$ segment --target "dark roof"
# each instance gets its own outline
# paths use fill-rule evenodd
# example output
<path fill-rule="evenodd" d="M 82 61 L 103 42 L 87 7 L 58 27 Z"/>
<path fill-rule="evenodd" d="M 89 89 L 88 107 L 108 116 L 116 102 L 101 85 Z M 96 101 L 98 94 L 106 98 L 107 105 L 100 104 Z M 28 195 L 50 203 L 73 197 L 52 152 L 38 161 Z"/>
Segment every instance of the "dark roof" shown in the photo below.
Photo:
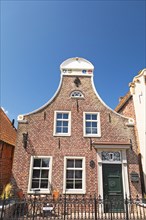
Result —
<path fill-rule="evenodd" d="M 12 124 L 10 120 L 7 116 L 2 109 L 1 107 L 0 109 L 0 141 L 2 141 L 11 145 L 15 146 L 16 140 L 16 136 L 17 132 L 13 125 Z"/>
<path fill-rule="evenodd" d="M 127 102 L 131 97 L 132 96 L 130 92 L 130 90 L 121 100 L 117 106 L 116 105 L 115 111 L 118 112 L 121 110 L 121 109 Z"/>

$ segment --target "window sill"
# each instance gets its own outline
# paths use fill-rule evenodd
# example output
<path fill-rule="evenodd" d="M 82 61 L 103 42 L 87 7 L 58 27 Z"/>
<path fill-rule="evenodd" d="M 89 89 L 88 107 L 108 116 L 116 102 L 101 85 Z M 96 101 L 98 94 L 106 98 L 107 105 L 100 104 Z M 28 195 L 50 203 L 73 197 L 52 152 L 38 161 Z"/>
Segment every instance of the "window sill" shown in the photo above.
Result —
<path fill-rule="evenodd" d="M 53 136 L 64 137 L 68 137 L 72 135 L 70 134 L 53 134 Z"/>
<path fill-rule="evenodd" d="M 64 193 L 62 194 L 85 194 L 87 192 L 84 190 L 78 190 L 80 191 L 76 190 L 67 190 L 62 192 Z"/>
<path fill-rule="evenodd" d="M 84 137 L 89 137 L 87 138 L 94 137 L 101 137 L 101 134 L 93 135 L 89 134 L 91 135 L 85 135 L 84 133 Z"/>
<path fill-rule="evenodd" d="M 40 195 L 45 194 L 50 194 L 52 193 L 48 190 L 44 191 L 43 190 L 37 191 L 30 190 L 32 191 L 28 190 L 27 193 L 30 194 L 37 195 L 42 194 Z"/>

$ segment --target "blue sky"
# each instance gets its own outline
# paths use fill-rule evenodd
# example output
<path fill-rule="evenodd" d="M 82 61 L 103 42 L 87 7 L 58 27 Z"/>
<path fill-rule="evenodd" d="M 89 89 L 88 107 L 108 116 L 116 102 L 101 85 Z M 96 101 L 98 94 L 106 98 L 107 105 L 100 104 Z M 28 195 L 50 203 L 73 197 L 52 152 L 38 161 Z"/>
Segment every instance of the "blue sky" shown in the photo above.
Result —
<path fill-rule="evenodd" d="M 2 0 L 1 3 L 1 106 L 8 112 L 8 116 L 11 120 L 16 119 L 19 114 L 24 114 L 32 111 L 44 105 L 53 95 L 58 87 L 60 79 L 60 64 L 65 60 L 71 57 L 82 57 L 92 62 L 95 68 L 94 75 L 94 81 L 97 91 L 106 104 L 113 109 L 118 103 L 119 97 L 124 95 L 128 90 L 128 84 L 138 72 L 140 70 L 146 67 L 146 1 L 140 0 L 116 0 L 112 1 L 108 0 L 83 1 L 49 1 L 22 1 Z"/>

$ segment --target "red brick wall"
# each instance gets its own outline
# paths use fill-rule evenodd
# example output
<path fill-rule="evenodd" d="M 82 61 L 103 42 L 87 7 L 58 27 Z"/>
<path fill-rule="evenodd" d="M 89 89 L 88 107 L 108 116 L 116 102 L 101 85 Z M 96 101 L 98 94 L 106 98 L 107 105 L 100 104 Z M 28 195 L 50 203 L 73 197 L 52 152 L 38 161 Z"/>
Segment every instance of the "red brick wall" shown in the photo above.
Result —
<path fill-rule="evenodd" d="M 130 98 L 123 106 L 118 112 L 123 115 L 134 119 L 136 122 L 135 112 L 133 100 L 133 99 L 132 95 Z M 137 151 L 136 152 L 138 156 L 140 173 L 141 183 L 142 190 L 143 192 L 145 191 L 144 186 L 144 182 L 143 171 L 141 162 L 141 158 L 140 147 L 138 133 L 136 125 L 136 123 L 134 127 L 135 133 L 137 147 Z"/>
<path fill-rule="evenodd" d="M 98 189 L 97 154 L 94 148 L 90 149 L 90 139 L 86 137 L 83 137 L 83 112 L 100 112 L 101 128 L 101 137 L 91 139 L 96 142 L 100 141 L 107 142 L 128 142 L 132 139 L 133 150 L 129 149 L 127 153 L 128 159 L 129 175 L 131 171 L 139 172 L 137 156 L 137 148 L 134 131 L 133 127 L 128 127 L 125 125 L 128 120 L 116 114 L 105 106 L 100 101 L 94 92 L 91 85 L 91 77 L 80 76 L 81 84 L 78 89 L 74 83 L 75 77 L 73 76 L 64 76 L 61 89 L 57 96 L 50 104 L 39 111 L 39 112 L 26 116 L 28 123 L 24 124 L 19 122 L 17 141 L 14 158 L 13 171 L 14 180 L 18 187 L 22 189 L 26 194 L 28 186 L 29 171 L 30 165 L 30 159 L 31 155 L 46 156 L 53 156 L 52 179 L 52 185 L 58 188 L 62 194 L 63 184 L 64 156 L 86 156 L 86 193 L 98 193 Z M 64 110 L 71 111 L 71 135 L 70 137 L 53 137 L 54 121 L 54 110 Z M 72 90 L 81 90 L 85 98 L 78 100 L 79 110 L 77 111 L 77 100 L 69 97 Z M 135 183 L 134 185 L 130 183 L 130 190 L 133 195 L 140 194 L 141 192 L 140 183 Z M 24 149 L 22 141 L 22 133 L 28 132 L 28 143 L 27 150 Z M 91 160 L 95 160 L 96 165 L 92 170 L 89 164 Z M 44 111 L 46 113 L 46 117 L 44 121 Z M 59 145 L 59 138 L 60 138 L 60 148 Z M 109 115 L 110 113 L 110 120 L 109 121 Z"/>
<path fill-rule="evenodd" d="M 1 193 L 3 188 L 6 184 L 10 182 L 11 178 L 12 170 L 12 165 L 13 159 L 14 147 L 5 143 L 1 142 L 0 143 L 0 193 Z"/>
<path fill-rule="evenodd" d="M 133 100 L 132 96 L 131 96 L 128 101 L 124 104 L 118 112 L 119 113 L 125 116 L 130 117 L 135 119 L 135 112 L 134 107 Z"/>

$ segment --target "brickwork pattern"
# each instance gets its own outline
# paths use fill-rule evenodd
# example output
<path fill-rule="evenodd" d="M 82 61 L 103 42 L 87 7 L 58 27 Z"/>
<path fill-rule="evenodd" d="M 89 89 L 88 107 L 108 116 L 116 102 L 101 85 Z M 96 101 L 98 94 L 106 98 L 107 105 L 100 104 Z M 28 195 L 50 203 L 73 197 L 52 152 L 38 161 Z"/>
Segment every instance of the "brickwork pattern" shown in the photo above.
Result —
<path fill-rule="evenodd" d="M 136 123 L 135 109 L 134 108 L 133 98 L 131 95 L 130 100 L 129 98 L 119 110 L 118 108 L 118 113 L 122 114 L 123 115 L 134 119 Z M 134 131 L 135 129 L 135 135 L 137 148 L 136 155 L 138 155 L 140 174 L 142 189 L 143 193 L 144 191 L 144 186 L 143 171 L 141 161 L 141 159 L 140 146 L 138 132 L 137 127 L 135 122 Z"/>
<path fill-rule="evenodd" d="M 3 187 L 10 181 L 12 172 L 12 165 L 13 159 L 14 147 L 16 143 L 16 135 L 17 131 L 16 130 L 13 126 L 11 122 L 7 116 L 2 109 L 1 107 L 0 109 L 0 194 L 1 194 Z"/>
<path fill-rule="evenodd" d="M 13 157 L 14 151 L 14 147 L 5 143 L 1 142 L 0 145 L 0 195 L 2 191 L 4 186 L 8 183 L 9 183 L 11 179 L 12 167 Z"/>
<path fill-rule="evenodd" d="M 98 193 L 97 151 L 93 148 L 91 150 L 90 138 L 86 137 L 83 137 L 83 112 L 100 112 L 101 128 L 101 137 L 96 138 L 92 138 L 92 141 L 99 142 L 125 142 L 129 143 L 129 140 L 132 139 L 132 149 L 127 150 L 128 162 L 128 166 L 129 180 L 130 178 L 130 174 L 133 170 L 139 173 L 137 154 L 137 148 L 134 131 L 133 127 L 126 126 L 128 119 L 124 118 L 110 110 L 104 105 L 100 101 L 92 88 L 91 82 L 91 78 L 83 76 L 79 77 L 82 84 L 78 87 L 74 84 L 75 76 L 64 76 L 63 79 L 61 88 L 55 99 L 50 104 L 39 111 L 39 112 L 25 116 L 27 123 L 19 123 L 17 140 L 13 168 L 13 180 L 19 188 L 23 189 L 24 193 L 26 193 L 28 188 L 28 184 L 30 164 L 30 159 L 31 155 L 40 156 L 53 156 L 52 177 L 52 183 L 53 187 L 58 188 L 61 193 L 63 189 L 64 163 L 64 156 L 80 156 L 86 158 L 86 193 L 89 194 Z M 71 111 L 71 137 L 61 137 L 53 136 L 54 122 L 54 111 L 58 110 L 67 111 Z M 77 106 L 77 100 L 70 97 L 71 92 L 75 90 L 79 90 L 84 94 L 84 98 L 78 100 L 78 109 Z M 130 190 L 132 195 L 140 194 L 141 192 L 140 184 L 136 182 L 134 186 L 130 181 Z M 28 132 L 28 142 L 27 149 L 24 149 L 23 145 L 22 134 Z M 90 161 L 93 159 L 96 165 L 93 170 L 90 166 Z M 45 111 L 45 117 L 43 116 Z"/>

